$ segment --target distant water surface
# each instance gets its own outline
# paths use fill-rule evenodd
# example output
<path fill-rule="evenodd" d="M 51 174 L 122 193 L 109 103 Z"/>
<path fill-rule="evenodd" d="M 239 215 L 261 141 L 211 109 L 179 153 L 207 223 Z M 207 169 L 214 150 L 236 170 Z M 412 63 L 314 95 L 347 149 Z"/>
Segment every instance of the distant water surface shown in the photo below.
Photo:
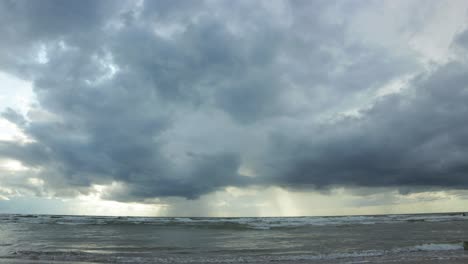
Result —
<path fill-rule="evenodd" d="M 468 260 L 468 254 L 463 250 L 462 241 L 468 239 L 468 217 L 460 213 L 447 214 L 399 215 L 324 217 L 241 218 L 166 218 L 27 215 L 0 214 L 0 262 L 17 261 L 36 263 L 46 263 L 50 261 L 73 263 L 282 263 L 355 263 L 365 261 L 375 262 L 426 261 L 438 260 L 443 261 Z"/>

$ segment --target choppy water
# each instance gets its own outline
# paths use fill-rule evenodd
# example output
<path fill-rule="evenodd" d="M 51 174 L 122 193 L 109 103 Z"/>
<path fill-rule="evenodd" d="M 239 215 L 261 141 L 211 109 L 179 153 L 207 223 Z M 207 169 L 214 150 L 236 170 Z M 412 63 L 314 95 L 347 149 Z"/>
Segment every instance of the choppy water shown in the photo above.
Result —
<path fill-rule="evenodd" d="M 462 240 L 468 240 L 468 216 L 456 214 L 399 215 L 326 217 L 256 218 L 168 218 L 122 217 L 59 216 L 37 215 L 0 215 L 0 261 L 26 260 L 31 262 L 52 261 L 115 263 L 224 263 L 257 262 L 261 263 L 302 262 L 314 263 L 319 262 L 347 262 L 352 263 L 364 260 L 379 262 L 384 260 L 393 261 L 405 260 L 458 259 L 468 257 L 463 249 Z"/>

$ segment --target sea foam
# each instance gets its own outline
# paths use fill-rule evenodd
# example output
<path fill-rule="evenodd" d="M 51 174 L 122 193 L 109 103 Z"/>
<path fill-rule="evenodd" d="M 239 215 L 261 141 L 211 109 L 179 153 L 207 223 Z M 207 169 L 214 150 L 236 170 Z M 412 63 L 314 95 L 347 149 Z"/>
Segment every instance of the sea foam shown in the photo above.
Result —
<path fill-rule="evenodd" d="M 390 224 L 420 222 L 438 222 L 461 221 L 468 221 L 468 217 L 461 214 L 428 214 L 426 215 L 389 215 L 367 216 L 347 216 L 325 217 L 259 217 L 219 218 L 191 217 L 127 217 L 85 216 L 62 216 L 40 215 L 18 215 L 0 216 L 0 223 L 14 222 L 19 223 L 42 224 L 75 225 L 146 225 L 171 226 L 184 226 L 208 228 L 249 229 L 263 230 L 289 228 L 298 228 L 310 226 L 333 226 L 356 225 Z"/>

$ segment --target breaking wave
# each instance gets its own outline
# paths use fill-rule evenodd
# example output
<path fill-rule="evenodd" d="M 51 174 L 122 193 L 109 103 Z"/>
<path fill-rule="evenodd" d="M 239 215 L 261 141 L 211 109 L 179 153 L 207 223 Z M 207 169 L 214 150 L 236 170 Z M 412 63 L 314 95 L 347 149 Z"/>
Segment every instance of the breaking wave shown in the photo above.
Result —
<path fill-rule="evenodd" d="M 355 225 L 392 224 L 397 223 L 430 222 L 468 221 L 468 216 L 461 214 L 438 214 L 416 215 L 389 215 L 367 216 L 318 217 L 252 217 L 230 218 L 178 217 L 122 217 L 76 216 L 38 215 L 0 215 L 0 223 L 6 223 L 10 222 L 19 223 L 44 224 L 71 225 L 145 225 L 168 226 L 186 226 L 200 228 L 245 229 L 267 230 L 271 229 L 292 228 L 298 228 L 310 226 L 332 226 Z"/>
<path fill-rule="evenodd" d="M 80 251 L 17 251 L 12 253 L 11 257 L 23 259 L 31 259 L 47 261 L 49 260 L 62 261 L 87 261 L 119 263 L 128 263 L 132 262 L 145 263 L 203 263 L 237 263 L 242 262 L 249 263 L 261 261 L 269 262 L 284 261 L 300 261 L 323 260 L 332 260 L 392 256 L 400 256 L 404 258 L 411 254 L 419 252 L 427 252 L 450 251 L 463 250 L 461 243 L 455 243 L 451 244 L 424 244 L 408 247 L 397 248 L 389 250 L 370 250 L 351 252 L 336 253 L 319 255 L 298 254 L 290 255 L 237 256 L 213 256 L 209 257 L 168 255 L 159 257 L 151 256 L 146 257 L 141 255 L 137 256 L 130 254 L 103 254 Z"/>

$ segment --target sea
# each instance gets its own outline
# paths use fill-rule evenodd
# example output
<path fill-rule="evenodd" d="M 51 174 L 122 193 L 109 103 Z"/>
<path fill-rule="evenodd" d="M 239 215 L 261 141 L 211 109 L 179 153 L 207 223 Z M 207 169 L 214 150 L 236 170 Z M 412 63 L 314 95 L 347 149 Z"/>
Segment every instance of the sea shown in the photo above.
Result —
<path fill-rule="evenodd" d="M 262 263 L 468 263 L 468 252 L 463 247 L 463 241 L 468 241 L 468 216 L 463 213 L 448 213 L 450 214 L 384 215 L 315 217 L 252 217 L 230 218 L 168 217 L 119 217 L 97 216 L 43 215 L 0 214 L 0 263 Z"/>

